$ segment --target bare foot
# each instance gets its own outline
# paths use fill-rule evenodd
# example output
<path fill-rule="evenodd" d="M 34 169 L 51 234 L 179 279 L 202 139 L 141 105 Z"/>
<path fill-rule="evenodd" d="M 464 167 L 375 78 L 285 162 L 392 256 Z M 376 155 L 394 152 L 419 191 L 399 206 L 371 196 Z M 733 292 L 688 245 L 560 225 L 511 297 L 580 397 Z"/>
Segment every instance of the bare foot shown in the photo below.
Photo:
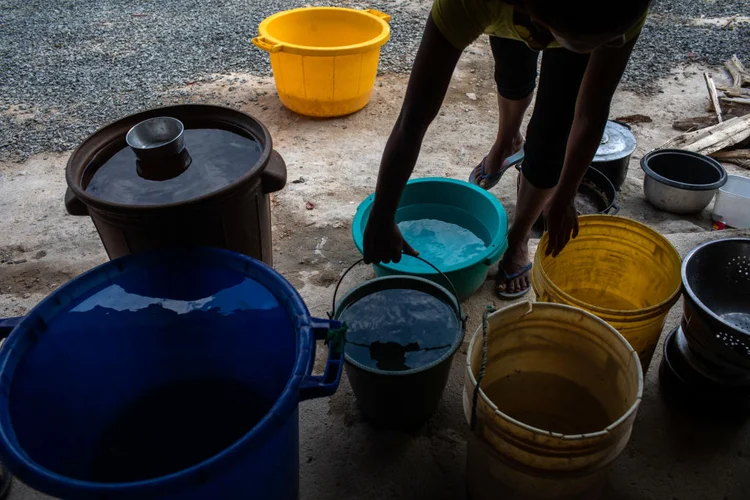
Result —
<path fill-rule="evenodd" d="M 505 172 L 501 169 L 508 167 L 504 163 L 505 159 L 517 153 L 522 147 L 524 142 L 523 137 L 519 132 L 513 140 L 509 147 L 502 145 L 496 141 L 484 161 L 484 173 L 486 177 L 479 182 L 479 187 L 486 188 L 491 181 L 491 176 Z M 474 178 L 479 179 L 482 177 L 482 163 L 474 169 Z"/>
<path fill-rule="evenodd" d="M 509 244 L 508 248 L 499 264 L 499 271 L 496 278 L 496 291 L 508 294 L 513 294 L 528 290 L 530 286 L 530 261 L 528 251 L 528 241 L 517 244 Z M 506 280 L 506 276 L 513 277 Z"/>

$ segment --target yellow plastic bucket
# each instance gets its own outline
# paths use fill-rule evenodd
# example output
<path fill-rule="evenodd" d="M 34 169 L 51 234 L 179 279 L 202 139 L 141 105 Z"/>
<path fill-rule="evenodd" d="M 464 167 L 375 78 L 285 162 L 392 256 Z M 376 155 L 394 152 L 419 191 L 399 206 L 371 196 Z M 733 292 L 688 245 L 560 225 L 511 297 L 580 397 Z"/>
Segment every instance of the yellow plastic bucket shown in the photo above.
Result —
<path fill-rule="evenodd" d="M 643 376 L 637 354 L 623 337 L 607 323 L 580 309 L 560 304 L 518 303 L 489 315 L 486 339 L 481 326 L 471 340 L 468 351 L 463 398 L 465 417 L 471 428 L 467 453 L 467 484 L 471 500 L 522 499 L 581 500 L 599 498 L 606 481 L 607 468 L 627 445 L 642 396 Z"/>
<path fill-rule="evenodd" d="M 572 240 L 557 257 L 545 256 L 549 235 L 543 236 L 538 247 L 531 275 L 533 288 L 539 301 L 567 304 L 587 310 L 607 322 L 621 333 L 638 353 L 643 369 L 647 370 L 664 326 L 667 313 L 679 298 L 681 283 L 681 258 L 669 241 L 655 231 L 642 224 L 624 217 L 591 215 L 579 217 L 580 232 L 577 238 Z"/>
<path fill-rule="evenodd" d="M 351 114 L 365 107 L 369 101 L 376 76 L 381 46 L 390 38 L 389 15 L 372 9 L 363 11 L 345 8 L 325 7 L 311 7 L 290 10 L 275 14 L 262 21 L 258 28 L 259 36 L 252 40 L 256 46 L 270 53 L 270 60 L 279 96 L 283 104 L 291 110 L 304 115 L 316 117 L 331 117 Z"/>

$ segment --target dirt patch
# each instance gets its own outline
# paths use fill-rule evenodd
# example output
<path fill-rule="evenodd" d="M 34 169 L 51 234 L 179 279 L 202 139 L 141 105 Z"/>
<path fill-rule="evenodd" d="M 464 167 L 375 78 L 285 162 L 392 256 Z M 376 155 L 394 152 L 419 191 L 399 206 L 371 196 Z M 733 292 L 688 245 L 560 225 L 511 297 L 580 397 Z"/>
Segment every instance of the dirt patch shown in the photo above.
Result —
<path fill-rule="evenodd" d="M 59 270 L 41 263 L 24 261 L 22 264 L 0 265 L 0 293 L 20 295 L 24 298 L 28 298 L 30 294 L 37 293 L 46 294 L 73 278 L 77 274 Z"/>
<path fill-rule="evenodd" d="M 273 233 L 274 237 L 274 268 L 286 277 L 298 288 L 303 288 L 308 282 L 316 286 L 326 288 L 336 284 L 344 270 L 361 257 L 353 244 L 349 227 L 342 224 L 337 225 L 308 223 L 303 222 L 304 212 L 300 211 L 295 212 L 279 206 L 274 213 Z"/>

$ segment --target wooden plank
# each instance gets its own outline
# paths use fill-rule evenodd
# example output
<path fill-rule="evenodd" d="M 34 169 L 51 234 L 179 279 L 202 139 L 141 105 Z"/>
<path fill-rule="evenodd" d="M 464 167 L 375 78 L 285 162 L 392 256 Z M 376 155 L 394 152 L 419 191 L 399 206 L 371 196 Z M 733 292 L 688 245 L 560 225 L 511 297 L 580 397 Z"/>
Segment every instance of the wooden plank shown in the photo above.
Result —
<path fill-rule="evenodd" d="M 740 86 L 746 83 L 750 84 L 750 72 L 747 71 L 742 63 L 739 59 L 735 53 L 731 59 L 731 63 L 737 70 L 741 76 L 741 81 Z"/>
<path fill-rule="evenodd" d="M 712 157 L 720 161 L 735 164 L 743 168 L 750 170 L 750 149 L 736 149 L 738 150 L 721 151 L 711 154 Z"/>
<path fill-rule="evenodd" d="M 740 97 L 738 98 L 746 97 L 750 97 L 750 88 L 726 87 L 717 87 L 717 90 L 724 92 L 726 97 Z"/>
<path fill-rule="evenodd" d="M 729 73 L 732 79 L 732 83 L 731 87 L 737 89 L 741 88 L 743 79 L 741 73 L 738 69 L 733 62 L 733 59 L 725 62 L 725 66 Z"/>
<path fill-rule="evenodd" d="M 722 123 L 724 121 L 722 117 L 722 112 L 715 84 L 711 76 L 706 72 L 703 73 L 709 95 L 709 98 L 717 117 L 719 123 Z"/>
<path fill-rule="evenodd" d="M 744 116 L 732 118 L 719 124 L 691 132 L 684 133 L 668 141 L 659 148 L 678 148 L 705 154 L 709 154 L 733 146 L 750 137 L 750 114 Z"/>
<path fill-rule="evenodd" d="M 673 128 L 684 132 L 693 131 L 717 124 L 718 122 L 716 116 L 712 115 L 708 116 L 701 116 L 675 120 L 672 124 Z"/>
<path fill-rule="evenodd" d="M 615 120 L 621 122 L 631 124 L 650 123 L 654 122 L 650 116 L 642 114 L 633 114 L 631 115 L 621 116 L 616 118 Z"/>
<path fill-rule="evenodd" d="M 721 101 L 729 103 L 748 105 L 750 105 L 750 98 L 745 98 L 727 97 L 723 97 L 722 96 Z"/>
<path fill-rule="evenodd" d="M 704 128 L 679 135 L 671 139 L 661 146 L 661 148 L 674 147 L 681 147 L 696 142 L 696 141 L 709 136 L 717 130 L 725 130 L 734 126 L 738 123 L 738 119 L 734 118 L 726 121 L 723 123 Z"/>
<path fill-rule="evenodd" d="M 729 73 L 732 81 L 731 86 L 718 88 L 720 90 L 724 92 L 727 97 L 734 98 L 743 98 L 750 95 L 750 89 L 742 88 L 743 84 L 750 83 L 750 75 L 735 53 L 732 58 L 723 64 Z"/>
<path fill-rule="evenodd" d="M 728 160 L 739 159 L 750 160 L 750 149 L 734 149 L 736 150 L 722 151 L 716 152 L 710 155 L 716 159 L 730 161 Z"/>
<path fill-rule="evenodd" d="M 750 128 L 746 128 L 746 129 L 738 131 L 733 134 L 722 135 L 719 137 L 708 138 L 688 146 L 683 149 L 707 155 L 732 147 L 742 142 L 750 137 Z"/>

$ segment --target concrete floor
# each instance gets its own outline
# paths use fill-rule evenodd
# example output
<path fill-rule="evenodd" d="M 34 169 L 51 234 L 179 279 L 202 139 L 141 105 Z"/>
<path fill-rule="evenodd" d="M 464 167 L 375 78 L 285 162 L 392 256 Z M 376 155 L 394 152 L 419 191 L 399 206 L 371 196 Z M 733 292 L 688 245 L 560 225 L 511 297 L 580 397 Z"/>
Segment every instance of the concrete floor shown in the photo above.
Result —
<path fill-rule="evenodd" d="M 340 272 L 359 256 L 351 241 L 349 225 L 357 203 L 373 190 L 381 151 L 399 108 L 406 78 L 391 75 L 380 78 L 371 105 L 360 113 L 340 120 L 307 120 L 287 112 L 278 104 L 271 81 L 247 76 L 248 83 L 233 91 L 232 97 L 247 103 L 236 106 L 259 117 L 271 130 L 276 148 L 287 161 L 290 181 L 304 177 L 304 182 L 291 183 L 273 198 L 275 267 L 297 287 L 314 315 L 324 316 Z M 369 499 L 452 500 L 465 498 L 466 425 L 461 404 L 466 346 L 488 302 L 497 304 L 490 281 L 464 305 L 470 316 L 466 341 L 454 360 L 451 374 L 440 408 L 424 428 L 414 433 L 375 431 L 362 418 L 346 378 L 333 398 L 304 402 L 300 407 L 300 478 L 302 500 Z M 606 500 L 744 500 L 750 497 L 750 425 L 711 421 L 678 411 L 665 404 L 658 385 L 659 348 L 646 378 L 646 388 L 631 442 L 612 469 Z M 35 156 L 23 164 L 0 163 L 0 229 L 0 252 L 15 264 L 0 264 L 0 317 L 24 314 L 59 285 L 107 259 L 90 219 L 66 216 L 63 206 L 65 153 Z M 699 68 L 684 68 L 662 83 L 665 93 L 649 97 L 619 91 L 613 106 L 612 117 L 636 113 L 649 114 L 654 122 L 633 127 L 639 144 L 619 198 L 622 214 L 649 224 L 673 242 L 682 255 L 707 239 L 737 235 L 750 235 L 750 231 L 710 231 L 710 211 L 694 217 L 676 217 L 656 211 L 643 200 L 638 158 L 676 133 L 670 127 L 672 120 L 705 113 L 705 93 Z M 415 176 L 440 175 L 463 179 L 491 145 L 497 124 L 488 46 L 479 44 L 462 60 L 442 113 L 427 136 Z M 223 103 L 229 99 L 220 82 L 192 90 L 195 100 Z M 508 175 L 495 191 L 512 217 L 515 207 L 515 175 Z M 10 500 L 48 498 L 17 482 Z M 343 284 L 345 289 L 372 275 L 364 266 Z M 677 324 L 682 311 L 679 303 L 670 313 L 665 333 Z M 314 210 L 304 209 L 308 201 L 314 202 Z M 731 173 L 743 174 L 741 170 L 728 166 Z M 469 91 L 480 97 L 468 100 Z"/>
<path fill-rule="evenodd" d="M 399 499 L 408 500 L 459 500 L 465 498 L 466 425 L 461 404 L 467 344 L 478 318 L 477 309 L 493 301 L 488 290 L 484 290 L 464 304 L 470 312 L 474 311 L 465 343 L 454 359 L 449 381 L 438 411 L 422 430 L 411 433 L 374 430 L 363 418 L 357 408 L 350 385 L 344 376 L 338 391 L 332 398 L 309 401 L 300 404 L 300 498 L 304 500 L 335 500 L 346 498 L 361 500 Z M 658 368 L 662 353 L 659 347 L 646 377 L 644 395 L 629 445 L 612 467 L 604 500 L 746 500 L 750 494 L 750 422 L 731 423 L 691 415 L 665 403 L 658 382 Z M 750 236 L 750 230 L 672 235 L 668 237 L 683 256 L 695 246 L 709 239 L 733 235 Z M 49 498 L 16 481 L 10 500 L 39 500 Z M 682 307 L 678 303 L 670 313 L 665 332 L 678 325 Z M 324 310 L 319 307 L 312 312 L 321 316 Z M 311 296 L 306 296 L 308 303 L 317 301 Z"/>

